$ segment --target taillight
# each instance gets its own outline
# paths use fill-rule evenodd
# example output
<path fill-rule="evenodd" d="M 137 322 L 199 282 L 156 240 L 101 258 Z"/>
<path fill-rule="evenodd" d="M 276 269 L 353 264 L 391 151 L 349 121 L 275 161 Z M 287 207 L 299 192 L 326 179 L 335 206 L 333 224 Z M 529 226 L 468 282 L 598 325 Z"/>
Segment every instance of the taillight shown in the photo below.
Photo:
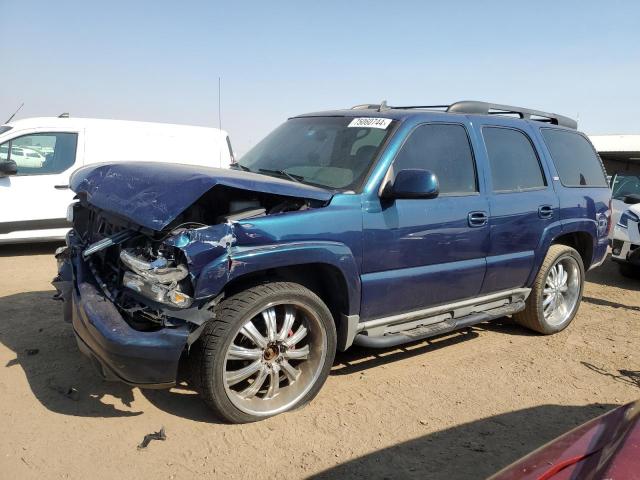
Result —
<path fill-rule="evenodd" d="M 606 232 L 606 236 L 608 237 L 610 233 L 612 226 L 612 199 L 610 198 L 609 204 L 609 208 L 607 213 L 608 215 L 608 222 Z"/>

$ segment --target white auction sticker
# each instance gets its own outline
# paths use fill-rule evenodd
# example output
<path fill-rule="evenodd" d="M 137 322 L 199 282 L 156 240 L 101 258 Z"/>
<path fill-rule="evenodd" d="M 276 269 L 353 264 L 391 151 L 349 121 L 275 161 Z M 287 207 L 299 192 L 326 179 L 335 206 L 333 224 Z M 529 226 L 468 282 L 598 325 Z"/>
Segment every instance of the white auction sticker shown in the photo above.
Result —
<path fill-rule="evenodd" d="M 349 123 L 348 127 L 363 128 L 371 128 L 386 129 L 393 119 L 381 118 L 359 117 L 361 118 L 355 118 Z"/>

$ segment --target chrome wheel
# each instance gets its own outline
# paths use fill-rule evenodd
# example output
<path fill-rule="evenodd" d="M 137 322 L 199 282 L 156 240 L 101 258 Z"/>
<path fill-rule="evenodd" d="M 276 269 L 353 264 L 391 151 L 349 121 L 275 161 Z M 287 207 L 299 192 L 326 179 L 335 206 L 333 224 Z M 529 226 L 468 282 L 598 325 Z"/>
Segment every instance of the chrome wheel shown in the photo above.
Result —
<path fill-rule="evenodd" d="M 327 352 L 327 333 L 317 314 L 301 304 L 293 302 L 291 303 L 271 304 L 262 310 L 247 316 L 247 321 L 242 324 L 226 350 L 224 365 L 224 383 L 227 396 L 234 406 L 246 413 L 259 416 L 270 416 L 286 410 L 308 393 L 321 374 Z"/>
<path fill-rule="evenodd" d="M 571 318 L 579 300 L 581 287 L 581 274 L 580 269 L 575 259 L 570 256 L 566 256 L 557 260 L 555 264 L 549 269 L 544 287 L 542 305 L 545 319 L 550 325 L 557 326 L 562 324 Z"/>

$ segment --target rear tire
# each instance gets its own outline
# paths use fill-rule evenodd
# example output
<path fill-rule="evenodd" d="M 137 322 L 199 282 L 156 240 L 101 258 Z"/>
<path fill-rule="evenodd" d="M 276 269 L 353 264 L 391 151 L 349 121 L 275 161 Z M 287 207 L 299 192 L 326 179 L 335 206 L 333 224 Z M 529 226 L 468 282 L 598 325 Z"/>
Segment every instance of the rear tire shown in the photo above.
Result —
<path fill-rule="evenodd" d="M 192 380 L 197 391 L 220 418 L 232 423 L 244 423 L 256 421 L 300 407 L 315 397 L 326 380 L 335 356 L 337 342 L 335 325 L 330 311 L 318 296 L 301 285 L 287 282 L 272 282 L 254 286 L 227 298 L 217 306 L 214 319 L 205 328 L 201 336 L 192 346 L 190 356 Z"/>
<path fill-rule="evenodd" d="M 574 249 L 568 246 L 557 244 L 550 247 L 537 275 L 531 292 L 526 302 L 525 310 L 514 315 L 514 320 L 519 324 L 542 334 L 553 334 L 565 329 L 575 317 L 581 301 L 583 291 L 585 274 L 584 267 L 580 254 Z"/>

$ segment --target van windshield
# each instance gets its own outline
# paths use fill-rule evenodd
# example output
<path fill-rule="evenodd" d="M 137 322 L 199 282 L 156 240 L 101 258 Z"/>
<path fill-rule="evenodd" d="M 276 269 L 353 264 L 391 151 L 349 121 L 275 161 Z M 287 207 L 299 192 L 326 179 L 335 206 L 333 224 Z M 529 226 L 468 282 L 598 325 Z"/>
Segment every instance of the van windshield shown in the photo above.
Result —
<path fill-rule="evenodd" d="M 636 175 L 615 175 L 611 186 L 612 190 L 612 197 L 619 200 L 623 200 L 626 195 L 636 194 L 640 195 L 640 176 Z"/>
<path fill-rule="evenodd" d="M 289 179 L 336 190 L 355 190 L 362 184 L 373 162 L 393 127 L 394 121 L 387 119 L 372 119 L 345 117 L 302 117 L 290 119 L 267 136 L 240 159 L 237 167 L 255 172 Z"/>

